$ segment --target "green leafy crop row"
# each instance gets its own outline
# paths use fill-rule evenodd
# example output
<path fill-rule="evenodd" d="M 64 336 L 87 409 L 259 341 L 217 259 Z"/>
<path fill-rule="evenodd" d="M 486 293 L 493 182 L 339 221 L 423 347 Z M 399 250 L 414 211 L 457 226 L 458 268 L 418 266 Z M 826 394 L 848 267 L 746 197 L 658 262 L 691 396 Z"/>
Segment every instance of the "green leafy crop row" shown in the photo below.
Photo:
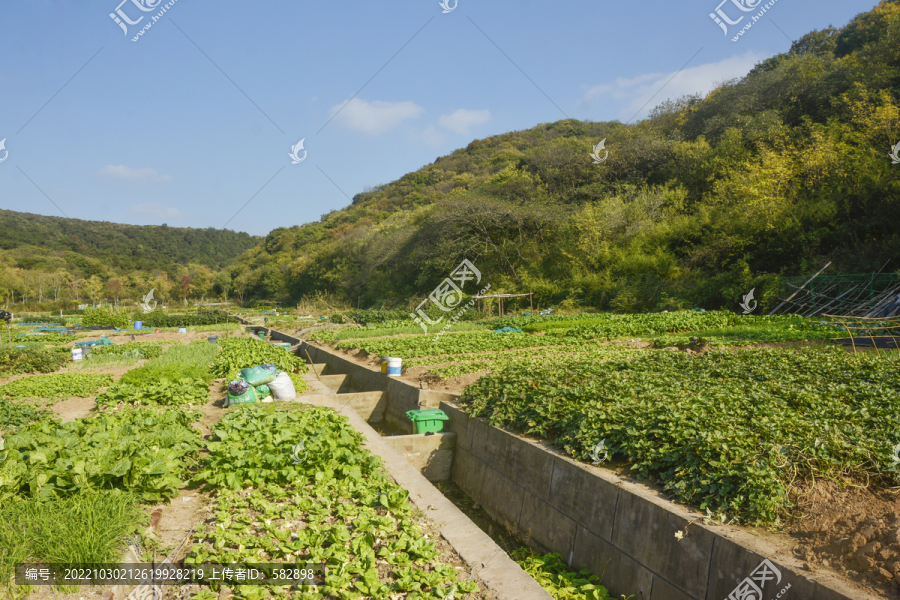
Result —
<path fill-rule="evenodd" d="M 18 379 L 0 386 L 0 396 L 4 396 L 16 398 L 51 398 L 88 397 L 96 394 L 99 389 L 111 385 L 113 381 L 111 375 L 84 373 L 56 373 L 48 375 L 37 375 Z"/>
<path fill-rule="evenodd" d="M 162 346 L 146 342 L 126 342 L 128 343 L 92 347 L 88 358 L 100 355 L 130 355 L 137 358 L 152 359 L 160 356 L 163 352 Z"/>
<path fill-rule="evenodd" d="M 98 405 L 107 406 L 116 406 L 120 403 L 138 405 L 182 406 L 204 404 L 208 399 L 208 386 L 213 377 L 209 367 L 217 351 L 216 346 L 201 341 L 185 345 L 171 346 L 163 353 L 142 367 L 126 372 L 115 386 L 111 387 L 97 398 Z"/>
<path fill-rule="evenodd" d="M 39 348 L 28 348 L 24 349 L 6 349 L 0 350 L 0 373 L 8 375 L 39 372 L 40 373 L 52 373 L 64 365 L 70 358 L 69 350 L 65 348 L 61 351 Z"/>
<path fill-rule="evenodd" d="M 522 568 L 530 575 L 556 600 L 607 600 L 611 598 L 607 590 L 601 583 L 600 578 L 587 569 L 574 573 L 570 571 L 564 562 L 561 555 L 554 553 L 543 555 L 535 554 L 524 547 L 514 551 L 511 555 Z"/>
<path fill-rule="evenodd" d="M 575 338 L 548 334 L 541 336 L 519 333 L 472 332 L 458 335 L 436 335 L 395 338 L 383 338 L 343 342 L 336 345 L 336 349 L 360 349 L 370 354 L 381 356 L 387 355 L 403 358 L 413 358 L 438 355 L 505 350 L 520 348 L 580 344 L 581 340 Z"/>
<path fill-rule="evenodd" d="M 214 441 L 207 443 L 211 454 L 194 480 L 218 488 L 216 521 L 198 531 L 185 563 L 228 563 L 259 562 L 318 563 L 326 565 L 325 585 L 308 591 L 309 598 L 378 598 L 403 597 L 424 600 L 445 598 L 452 593 L 458 598 L 479 588 L 474 581 L 462 579 L 456 568 L 439 562 L 439 552 L 422 528 L 405 491 L 390 480 L 383 470 L 381 460 L 361 448 L 362 436 L 343 418 L 330 409 L 284 410 L 277 405 L 243 405 L 214 425 Z M 250 598 L 299 598 L 299 591 L 283 587 L 242 586 L 241 595 Z"/>
<path fill-rule="evenodd" d="M 79 419 L 63 424 L 53 421 L 43 421 L 31 424 L 6 437 L 0 455 L 0 505 L 24 498 L 48 499 L 68 496 L 83 490 L 120 489 L 133 492 L 143 502 L 155 502 L 173 497 L 187 472 L 187 459 L 196 457 L 202 442 L 199 432 L 190 425 L 200 417 L 198 412 L 168 411 L 160 412 L 148 407 Z"/>
<path fill-rule="evenodd" d="M 99 406 L 116 406 L 121 403 L 135 405 L 184 406 L 205 404 L 208 399 L 208 388 L 206 383 L 201 379 L 187 377 L 175 379 L 164 378 L 155 383 L 149 382 L 137 385 L 119 383 L 98 396 L 96 401 Z"/>
<path fill-rule="evenodd" d="M 48 420 L 53 418 L 54 414 L 51 410 L 40 408 L 36 408 L 33 404 L 14 402 L 0 397 L 0 433 L 40 420 Z"/>
<path fill-rule="evenodd" d="M 467 387 L 460 401 L 473 415 L 487 417 L 491 423 L 552 440 L 572 456 L 585 459 L 602 439 L 615 458 L 625 460 L 639 478 L 656 475 L 665 488 L 679 500 L 751 523 L 775 523 L 793 508 L 792 481 L 845 477 L 880 488 L 900 485 L 900 476 L 890 452 L 900 439 L 900 392 L 896 358 L 869 354 L 849 355 L 840 349 L 815 347 L 797 351 L 753 349 L 726 352 L 713 351 L 697 356 L 654 350 L 636 358 L 599 363 L 595 357 L 581 355 L 550 360 L 542 368 L 532 364 L 515 365 L 486 377 Z"/>
<path fill-rule="evenodd" d="M 214 360 L 211 368 L 215 377 L 225 378 L 234 376 L 235 372 L 242 368 L 255 366 L 266 363 L 277 365 L 278 369 L 286 372 L 307 373 L 307 368 L 304 360 L 283 349 L 253 338 L 235 338 L 218 339 L 219 351 Z"/>

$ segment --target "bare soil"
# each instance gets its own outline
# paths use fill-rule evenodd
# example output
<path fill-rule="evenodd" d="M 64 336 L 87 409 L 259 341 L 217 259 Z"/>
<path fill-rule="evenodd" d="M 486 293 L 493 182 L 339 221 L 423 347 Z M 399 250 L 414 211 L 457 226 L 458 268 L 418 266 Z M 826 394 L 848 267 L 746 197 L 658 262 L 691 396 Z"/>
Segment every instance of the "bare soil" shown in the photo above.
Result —
<path fill-rule="evenodd" d="M 806 514 L 789 524 L 789 535 L 796 540 L 795 555 L 806 563 L 812 573 L 823 569 L 844 571 L 851 580 L 873 586 L 887 598 L 900 598 L 900 497 L 899 490 L 878 492 L 846 482 L 843 486 L 830 481 L 817 481 L 814 486 L 807 484 L 802 492 L 807 495 L 799 506 Z"/>

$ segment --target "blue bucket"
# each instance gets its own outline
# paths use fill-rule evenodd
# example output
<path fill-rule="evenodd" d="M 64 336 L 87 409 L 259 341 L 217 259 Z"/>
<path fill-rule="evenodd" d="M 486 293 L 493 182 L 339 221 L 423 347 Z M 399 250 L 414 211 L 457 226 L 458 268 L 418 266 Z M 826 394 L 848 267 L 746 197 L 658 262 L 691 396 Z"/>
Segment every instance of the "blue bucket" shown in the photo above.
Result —
<path fill-rule="evenodd" d="M 134 324 L 134 329 L 137 330 L 141 330 L 143 325 L 142 321 L 135 321 Z"/>
<path fill-rule="evenodd" d="M 178 330 L 180 334 L 186 334 L 187 332 L 187 328 L 185 327 L 180 327 L 179 330 Z"/>

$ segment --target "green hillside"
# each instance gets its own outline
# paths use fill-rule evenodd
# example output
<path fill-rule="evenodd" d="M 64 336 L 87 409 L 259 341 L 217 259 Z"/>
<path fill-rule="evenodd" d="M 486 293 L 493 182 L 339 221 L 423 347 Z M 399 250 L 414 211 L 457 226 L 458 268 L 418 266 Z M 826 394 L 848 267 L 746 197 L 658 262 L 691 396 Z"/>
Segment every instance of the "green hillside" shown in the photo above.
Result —
<path fill-rule="evenodd" d="M 261 238 L 227 230 L 180 228 L 163 226 L 138 226 L 37 215 L 0 209 L 0 300 L 5 302 L 115 299 L 127 297 L 136 298 L 156 287 L 157 297 L 200 296 L 231 291 L 230 276 L 226 270 L 240 254 L 258 245 Z"/>
<path fill-rule="evenodd" d="M 174 264 L 198 263 L 213 268 L 222 267 L 247 250 L 258 244 L 261 239 L 245 233 L 214 229 L 199 229 L 162 226 L 139 226 L 37 215 L 0 209 L 0 251 L 7 251 L 29 247 L 29 252 L 20 252 L 16 260 L 16 266 L 29 269 L 48 263 L 54 263 L 59 255 L 73 267 L 90 269 L 91 262 L 65 255 L 74 253 L 113 268 L 124 269 L 165 269 Z"/>
<path fill-rule="evenodd" d="M 273 230 L 262 244 L 243 255 L 234 270 L 245 269 L 251 296 L 294 300 L 321 291 L 370 306 L 406 304 L 411 297 L 423 297 L 465 257 L 473 261 L 496 292 L 535 291 L 538 301 L 624 310 L 654 309 L 668 303 L 734 308 L 743 293 L 756 285 L 771 297 L 779 275 L 810 273 L 831 259 L 833 271 L 873 271 L 891 259 L 887 271 L 900 270 L 900 199 L 897 167 L 886 155 L 900 138 L 900 4 L 886 1 L 842 27 L 811 32 L 793 44 L 790 51 L 764 61 L 743 79 L 727 82 L 706 97 L 686 97 L 662 103 L 645 121 L 632 125 L 565 120 L 477 141 L 399 179 L 355 196 L 352 205 L 324 216 L 320 222 Z M 589 152 L 603 138 L 610 157 L 595 165 Z"/>

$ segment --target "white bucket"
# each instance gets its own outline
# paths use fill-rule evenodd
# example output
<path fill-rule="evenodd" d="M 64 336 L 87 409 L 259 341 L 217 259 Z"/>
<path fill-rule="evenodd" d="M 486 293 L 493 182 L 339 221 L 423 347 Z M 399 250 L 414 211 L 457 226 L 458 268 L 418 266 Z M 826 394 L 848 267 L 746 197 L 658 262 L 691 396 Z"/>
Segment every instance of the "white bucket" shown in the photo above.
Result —
<path fill-rule="evenodd" d="M 187 328 L 185 327 L 180 327 L 179 330 L 179 334 L 186 334 L 187 332 Z"/>
<path fill-rule="evenodd" d="M 82 349 L 80 348 L 73 348 L 71 351 L 73 361 L 81 361 L 83 357 Z"/>
<path fill-rule="evenodd" d="M 394 357 L 387 357 L 387 372 L 388 376 L 401 376 L 402 359 Z"/>

